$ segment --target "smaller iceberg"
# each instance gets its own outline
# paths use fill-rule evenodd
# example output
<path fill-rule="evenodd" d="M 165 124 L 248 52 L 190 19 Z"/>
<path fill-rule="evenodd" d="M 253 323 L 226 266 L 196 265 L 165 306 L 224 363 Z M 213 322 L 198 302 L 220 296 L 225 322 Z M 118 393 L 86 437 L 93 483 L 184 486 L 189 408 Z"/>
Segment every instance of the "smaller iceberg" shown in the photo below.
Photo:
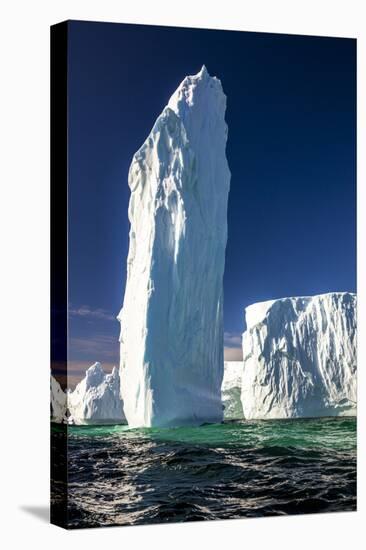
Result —
<path fill-rule="evenodd" d="M 67 402 L 67 398 L 66 394 L 62 389 L 58 381 L 51 375 L 50 380 L 50 389 L 51 393 L 50 397 L 51 413 L 51 419 L 53 422 L 60 423 L 66 421 Z"/>
<path fill-rule="evenodd" d="M 356 295 L 348 292 L 334 292 L 326 294 L 304 297 L 291 297 L 254 304 L 246 308 L 246 317 L 247 329 L 243 336 L 243 368 L 241 398 L 245 419 L 272 419 L 335 416 L 355 416 L 357 396 L 357 332 Z"/>
<path fill-rule="evenodd" d="M 226 361 L 224 364 L 224 375 L 221 390 L 222 401 L 224 408 L 224 419 L 240 419 L 244 418 L 241 400 L 241 388 L 243 368 L 243 361 Z"/>
<path fill-rule="evenodd" d="M 85 377 L 75 388 L 74 391 L 69 391 L 67 395 L 67 402 L 69 414 L 68 422 L 72 424 L 117 424 L 126 422 L 123 410 L 123 402 L 120 395 L 120 379 L 118 369 L 114 367 L 112 373 L 108 374 L 105 373 L 100 363 L 97 362 L 87 369 Z"/>

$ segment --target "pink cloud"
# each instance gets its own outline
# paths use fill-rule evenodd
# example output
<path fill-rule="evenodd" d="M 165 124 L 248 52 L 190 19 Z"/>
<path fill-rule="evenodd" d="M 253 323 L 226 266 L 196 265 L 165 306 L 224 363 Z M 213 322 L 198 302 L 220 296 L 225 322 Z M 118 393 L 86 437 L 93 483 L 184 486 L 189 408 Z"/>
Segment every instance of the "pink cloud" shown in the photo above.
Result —
<path fill-rule="evenodd" d="M 93 309 L 85 305 L 75 308 L 69 307 L 69 315 L 76 317 L 81 317 L 98 320 L 111 321 L 116 321 L 116 316 L 111 314 L 110 312 L 101 308 Z"/>

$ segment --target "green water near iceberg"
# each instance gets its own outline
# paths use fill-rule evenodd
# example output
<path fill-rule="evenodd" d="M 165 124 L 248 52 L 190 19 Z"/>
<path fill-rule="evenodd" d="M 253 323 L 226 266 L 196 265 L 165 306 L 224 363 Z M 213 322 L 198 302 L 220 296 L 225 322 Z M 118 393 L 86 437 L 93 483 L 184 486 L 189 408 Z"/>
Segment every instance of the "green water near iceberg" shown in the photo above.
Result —
<path fill-rule="evenodd" d="M 129 429 L 128 426 L 121 425 L 105 426 L 69 426 L 69 432 L 72 437 L 118 437 L 134 439 L 145 438 L 149 440 L 156 440 L 177 442 L 193 444 L 249 447 L 254 446 L 274 446 L 306 448 L 322 448 L 352 450 L 356 450 L 356 419 L 352 416 L 342 418 L 336 418 L 280 420 L 227 422 L 220 424 L 209 424 L 197 427 Z"/>
<path fill-rule="evenodd" d="M 356 417 L 336 418 L 225 422 L 221 424 L 191 427 L 156 429 L 130 429 L 126 426 L 85 426 L 53 427 L 53 445 L 57 449 L 57 441 L 67 430 L 68 452 L 68 523 L 70 528 L 172 522 L 324 512 L 351 511 L 356 509 Z"/>

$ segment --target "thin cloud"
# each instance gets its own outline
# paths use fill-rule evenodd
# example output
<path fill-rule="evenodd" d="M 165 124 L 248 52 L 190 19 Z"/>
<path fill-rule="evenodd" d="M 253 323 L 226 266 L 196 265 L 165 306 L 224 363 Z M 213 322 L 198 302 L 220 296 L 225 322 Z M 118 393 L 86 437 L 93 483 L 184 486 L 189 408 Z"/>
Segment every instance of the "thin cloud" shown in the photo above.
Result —
<path fill-rule="evenodd" d="M 108 321 L 116 321 L 116 316 L 111 314 L 110 312 L 106 310 L 101 308 L 93 309 L 86 305 L 83 305 L 77 308 L 70 308 L 69 313 L 71 316 L 97 320 Z"/>
<path fill-rule="evenodd" d="M 114 336 L 109 336 L 102 334 L 95 334 L 88 337 L 71 337 L 69 341 L 69 353 L 71 357 L 83 355 L 86 361 L 87 356 L 93 362 L 98 361 L 102 362 L 107 358 L 112 360 L 118 357 L 118 352 L 119 346 L 118 337 Z"/>
<path fill-rule="evenodd" d="M 242 342 L 242 335 L 237 333 L 224 332 L 224 345 L 229 348 L 241 348 Z"/>

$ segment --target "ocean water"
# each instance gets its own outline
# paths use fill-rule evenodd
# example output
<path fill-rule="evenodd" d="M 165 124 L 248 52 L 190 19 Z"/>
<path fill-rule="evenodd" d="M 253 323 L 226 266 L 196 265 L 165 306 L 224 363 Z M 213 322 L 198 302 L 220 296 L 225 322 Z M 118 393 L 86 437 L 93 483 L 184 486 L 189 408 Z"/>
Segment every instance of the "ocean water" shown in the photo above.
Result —
<path fill-rule="evenodd" d="M 160 523 L 325 512 L 356 510 L 356 418 L 324 418 L 274 421 L 237 421 L 191 428 L 130 430 L 125 426 L 67 427 L 68 455 L 68 504 L 67 523 L 70 528 Z M 61 429 L 55 426 L 52 431 L 54 446 L 61 435 Z M 57 487 L 53 498 L 57 501 Z"/>

